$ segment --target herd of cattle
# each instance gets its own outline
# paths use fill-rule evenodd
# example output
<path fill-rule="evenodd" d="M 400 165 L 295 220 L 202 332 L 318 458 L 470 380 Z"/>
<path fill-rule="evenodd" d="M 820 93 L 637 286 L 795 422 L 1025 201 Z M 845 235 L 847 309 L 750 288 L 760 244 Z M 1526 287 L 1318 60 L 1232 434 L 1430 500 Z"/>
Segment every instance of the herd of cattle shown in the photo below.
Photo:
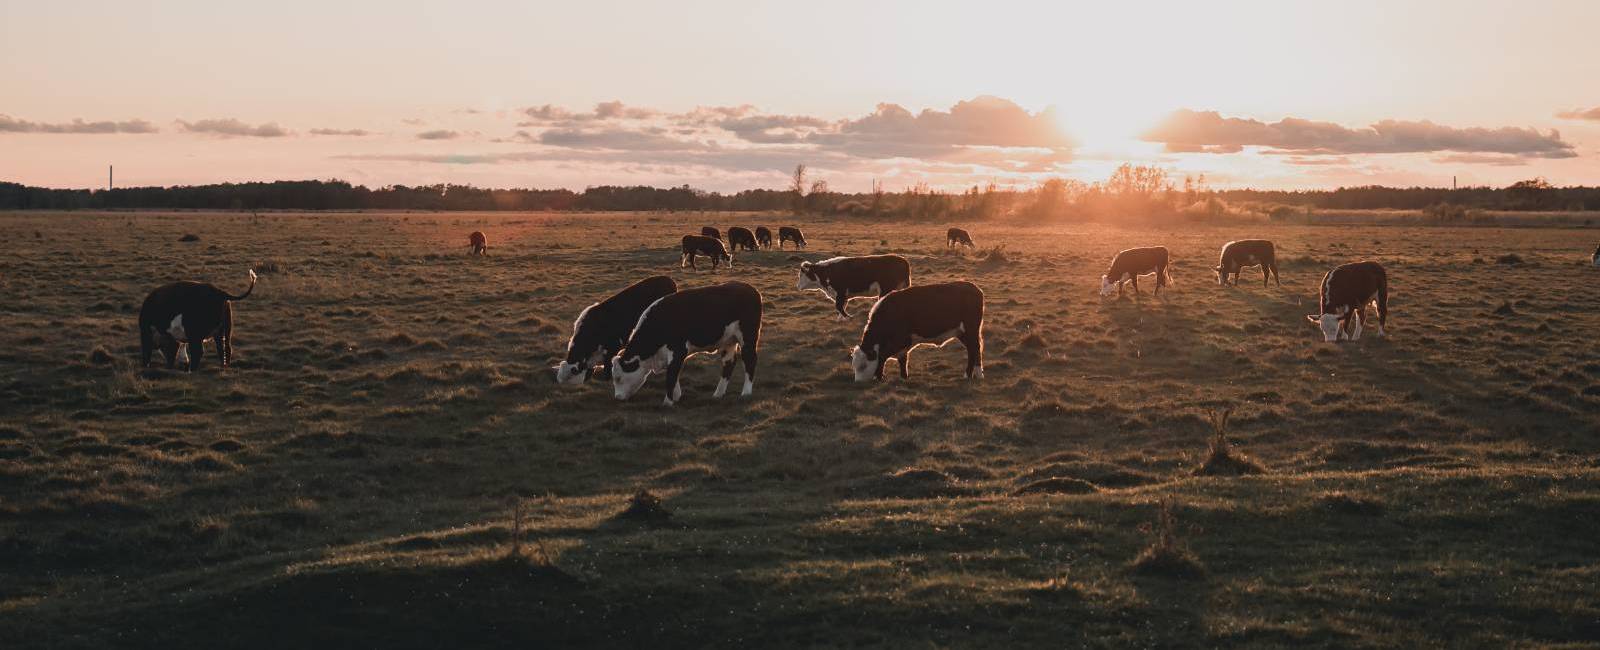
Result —
<path fill-rule="evenodd" d="M 721 378 L 713 396 L 724 396 L 738 362 L 745 366 L 741 396 L 752 394 L 762 322 L 762 295 L 749 284 L 735 281 L 683 290 L 668 276 L 654 276 L 637 282 L 583 310 L 576 319 L 564 362 L 554 368 L 557 383 L 578 384 L 588 380 L 597 369 L 613 383 L 615 398 L 625 401 L 638 391 L 652 373 L 666 373 L 666 405 L 681 400 L 680 374 L 686 359 L 700 353 L 718 354 L 722 362 Z M 848 319 L 847 302 L 859 298 L 875 299 L 859 341 L 849 354 L 855 380 L 882 379 L 886 361 L 895 359 L 902 378 L 909 376 L 909 354 L 915 347 L 960 341 L 967 353 L 966 378 L 982 378 L 984 294 L 973 282 L 961 281 L 912 286 L 909 261 L 898 254 L 837 257 L 798 265 L 797 291 L 817 290 L 832 300 L 839 319 Z M 202 357 L 204 342 L 213 341 L 223 368 L 231 361 L 232 303 L 252 294 L 257 278 L 251 269 L 248 290 L 235 296 L 210 284 L 186 281 L 163 285 L 150 293 L 141 307 L 138 326 L 143 367 L 149 365 L 155 349 L 162 351 L 168 368 L 196 369 Z M 1367 319 L 1366 307 L 1376 306 L 1378 335 L 1383 337 L 1388 313 L 1388 280 L 1384 267 L 1370 260 L 1341 265 L 1327 272 L 1320 286 L 1320 312 L 1306 316 L 1329 342 L 1359 339 Z M 1139 276 L 1154 275 L 1156 296 L 1171 283 L 1169 251 L 1163 246 L 1126 249 L 1117 254 L 1101 279 L 1100 296 L 1121 295 L 1129 283 L 1137 294 Z M 708 227 L 682 238 L 682 266 L 693 267 L 698 256 L 710 257 L 714 269 L 725 261 L 731 269 L 734 251 L 772 248 L 772 232 L 766 228 L 728 228 L 726 246 L 718 229 Z M 1236 286 L 1245 267 L 1260 267 L 1264 287 L 1279 280 L 1274 243 L 1253 238 L 1224 244 L 1214 271 L 1219 284 Z M 805 237 L 797 227 L 778 228 L 778 246 L 806 247 Z M 975 246 L 967 230 L 949 228 L 946 246 Z M 468 239 L 474 255 L 485 254 L 489 245 L 483 232 L 473 232 Z M 1591 262 L 1600 267 L 1600 251 L 1597 247 Z"/>

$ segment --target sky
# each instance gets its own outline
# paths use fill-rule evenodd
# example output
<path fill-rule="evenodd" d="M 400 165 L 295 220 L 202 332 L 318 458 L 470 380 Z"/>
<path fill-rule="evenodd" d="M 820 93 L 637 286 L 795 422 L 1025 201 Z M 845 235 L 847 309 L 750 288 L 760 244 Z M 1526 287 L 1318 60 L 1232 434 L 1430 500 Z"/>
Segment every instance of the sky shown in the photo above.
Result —
<path fill-rule="evenodd" d="M 1158 165 L 1177 177 L 1204 174 L 1211 187 L 1320 188 L 1355 185 L 1500 185 L 1540 175 L 1559 185 L 1600 183 L 1600 2 L 1034 2 L 559 2 L 309 2 L 0 0 L 0 180 L 52 187 L 104 187 L 108 165 L 116 165 L 117 186 L 338 178 L 365 185 L 456 183 L 493 187 L 583 187 L 607 184 L 687 185 L 719 191 L 782 186 L 797 162 L 838 190 L 897 189 L 920 183 L 951 189 L 977 184 L 1026 187 L 1051 176 L 1097 181 L 1123 162 Z"/>

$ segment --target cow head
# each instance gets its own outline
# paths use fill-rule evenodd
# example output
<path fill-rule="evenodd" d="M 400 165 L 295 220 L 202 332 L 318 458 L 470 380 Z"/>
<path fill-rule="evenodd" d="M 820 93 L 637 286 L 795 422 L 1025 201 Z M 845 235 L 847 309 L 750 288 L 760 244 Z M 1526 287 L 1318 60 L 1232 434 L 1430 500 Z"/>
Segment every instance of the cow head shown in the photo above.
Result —
<path fill-rule="evenodd" d="M 851 364 L 855 382 L 862 382 L 875 377 L 881 350 L 881 345 L 875 344 L 870 350 L 864 349 L 859 345 L 852 348 L 851 353 Z"/>
<path fill-rule="evenodd" d="M 573 385 L 581 384 L 589 378 L 595 366 L 605 361 L 605 350 L 597 347 L 585 357 L 575 351 L 570 351 L 567 360 L 555 367 L 555 381 L 560 384 Z"/>
<path fill-rule="evenodd" d="M 815 264 L 809 261 L 801 262 L 797 282 L 797 290 L 820 289 L 822 286 L 819 279 L 816 274 L 816 269 Z"/>
<path fill-rule="evenodd" d="M 1336 342 L 1345 336 L 1345 317 L 1349 312 L 1349 307 L 1340 307 L 1338 313 L 1326 313 L 1306 316 L 1307 320 L 1318 327 L 1324 336 L 1326 342 Z"/>
<path fill-rule="evenodd" d="M 1109 296 L 1115 292 L 1118 283 L 1111 280 L 1108 275 L 1102 275 L 1102 280 L 1100 288 L 1100 295 L 1103 297 Z"/>
<path fill-rule="evenodd" d="M 624 356 L 628 352 L 620 353 L 611 359 L 611 371 L 615 397 L 619 400 L 627 400 L 642 387 L 649 375 L 665 368 L 672 361 L 672 353 L 666 346 L 662 346 L 652 355 L 645 357 L 635 354 Z"/>
<path fill-rule="evenodd" d="M 1214 266 L 1213 269 L 1216 275 L 1219 286 L 1220 285 L 1227 286 L 1227 278 L 1226 280 L 1227 273 L 1222 266 Z"/>
<path fill-rule="evenodd" d="M 733 266 L 733 257 L 731 251 L 725 250 L 719 253 L 721 259 L 726 262 L 731 269 Z"/>

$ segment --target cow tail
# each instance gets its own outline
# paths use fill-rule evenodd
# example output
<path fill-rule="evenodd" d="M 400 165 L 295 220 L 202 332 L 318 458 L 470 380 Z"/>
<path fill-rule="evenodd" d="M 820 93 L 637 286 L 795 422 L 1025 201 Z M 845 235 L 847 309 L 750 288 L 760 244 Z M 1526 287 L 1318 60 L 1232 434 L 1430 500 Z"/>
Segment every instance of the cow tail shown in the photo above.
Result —
<path fill-rule="evenodd" d="M 242 294 L 237 296 L 232 295 L 222 292 L 225 298 L 230 301 L 239 301 L 249 297 L 253 291 L 257 283 L 257 273 L 251 268 L 248 272 L 249 276 L 249 284 L 246 291 Z"/>

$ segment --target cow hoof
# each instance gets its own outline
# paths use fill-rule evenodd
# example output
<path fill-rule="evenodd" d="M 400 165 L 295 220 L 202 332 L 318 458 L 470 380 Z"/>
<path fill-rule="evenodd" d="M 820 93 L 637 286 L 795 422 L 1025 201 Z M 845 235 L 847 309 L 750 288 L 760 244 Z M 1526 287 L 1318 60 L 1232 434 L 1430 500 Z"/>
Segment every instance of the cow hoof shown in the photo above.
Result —
<path fill-rule="evenodd" d="M 674 406 L 675 404 L 672 398 L 668 397 L 664 397 L 662 405 L 669 408 Z"/>

